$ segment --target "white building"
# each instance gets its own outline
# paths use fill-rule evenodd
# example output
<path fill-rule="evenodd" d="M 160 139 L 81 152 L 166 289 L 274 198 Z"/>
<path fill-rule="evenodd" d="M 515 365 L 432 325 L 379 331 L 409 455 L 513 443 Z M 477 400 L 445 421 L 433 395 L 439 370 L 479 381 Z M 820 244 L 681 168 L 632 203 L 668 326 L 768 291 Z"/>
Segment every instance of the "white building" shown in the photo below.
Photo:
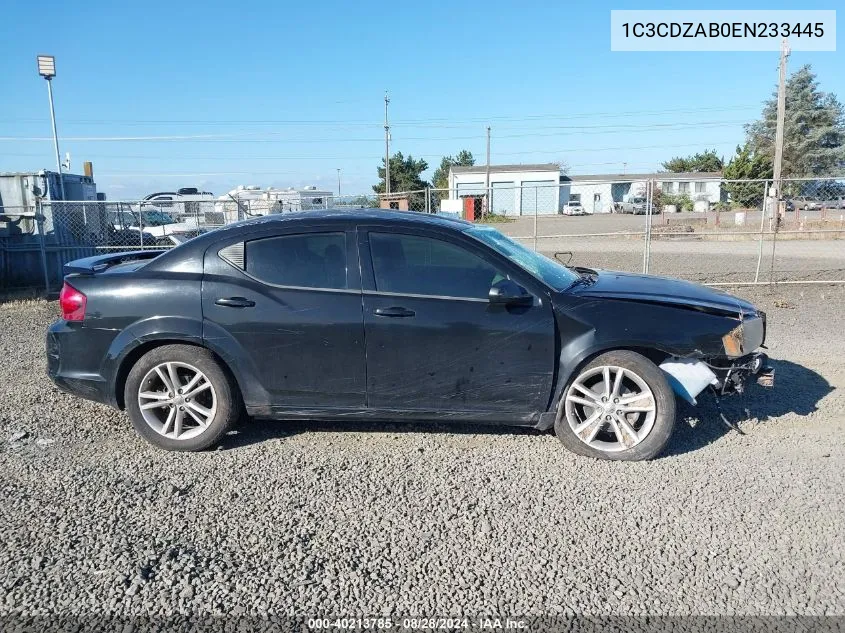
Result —
<path fill-rule="evenodd" d="M 561 194 L 564 200 L 578 201 L 588 213 L 610 213 L 629 196 L 645 195 L 646 182 L 653 179 L 657 187 L 666 195 L 688 195 L 699 210 L 706 210 L 712 205 L 727 199 L 721 183 L 721 172 L 699 172 L 681 173 L 660 172 L 656 173 L 626 174 L 604 174 L 564 176 L 562 181 Z"/>
<path fill-rule="evenodd" d="M 256 186 L 246 186 L 242 185 L 217 198 L 214 210 L 224 213 L 227 222 L 254 216 L 265 215 L 275 213 L 330 208 L 334 202 L 334 192 L 319 190 L 314 186 L 310 186 L 299 188 L 290 187 L 286 189 L 278 189 L 270 187 L 263 189 Z"/>
<path fill-rule="evenodd" d="M 557 214 L 561 209 L 562 202 L 569 198 L 561 198 L 561 175 L 560 166 L 555 163 L 542 164 L 490 165 L 489 170 L 490 177 L 491 211 L 496 214 L 513 216 L 541 214 Z M 487 165 L 480 166 L 454 166 L 450 168 L 449 179 L 449 198 L 453 199 L 473 197 L 479 212 L 482 208 L 487 192 Z"/>
<path fill-rule="evenodd" d="M 721 172 L 611 174 L 565 176 L 557 163 L 518 165 L 490 165 L 489 173 L 490 210 L 496 214 L 513 216 L 558 214 L 568 201 L 578 201 L 588 213 L 608 213 L 619 209 L 619 205 L 631 197 L 644 195 L 648 181 L 652 179 L 665 195 L 688 195 L 697 210 L 706 210 L 718 202 L 727 200 L 727 195 L 721 184 Z M 486 165 L 474 166 L 452 166 L 449 175 L 449 199 L 473 198 L 478 213 L 486 204 L 488 190 Z"/>

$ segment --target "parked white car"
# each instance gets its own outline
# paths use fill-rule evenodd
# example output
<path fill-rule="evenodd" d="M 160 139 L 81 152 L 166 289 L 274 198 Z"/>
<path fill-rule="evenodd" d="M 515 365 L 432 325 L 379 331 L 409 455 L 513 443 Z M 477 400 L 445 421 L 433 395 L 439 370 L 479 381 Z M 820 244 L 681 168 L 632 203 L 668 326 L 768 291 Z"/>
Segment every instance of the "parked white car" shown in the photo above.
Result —
<path fill-rule="evenodd" d="M 587 212 L 581 204 L 580 201 L 570 201 L 564 205 L 561 211 L 562 215 L 576 216 L 587 215 Z"/>
<path fill-rule="evenodd" d="M 214 229 L 206 228 L 195 228 L 184 232 L 174 233 L 169 233 L 162 237 L 155 238 L 155 245 L 166 248 L 178 246 L 191 239 L 208 232 Z"/>
<path fill-rule="evenodd" d="M 197 230 L 198 226 L 196 218 L 188 217 L 182 222 L 175 221 L 172 216 L 158 209 L 145 210 L 141 214 L 140 219 L 137 211 L 123 210 L 109 212 L 109 218 L 115 229 L 141 231 L 146 235 L 150 235 L 157 238 L 176 233 L 183 233 Z"/>

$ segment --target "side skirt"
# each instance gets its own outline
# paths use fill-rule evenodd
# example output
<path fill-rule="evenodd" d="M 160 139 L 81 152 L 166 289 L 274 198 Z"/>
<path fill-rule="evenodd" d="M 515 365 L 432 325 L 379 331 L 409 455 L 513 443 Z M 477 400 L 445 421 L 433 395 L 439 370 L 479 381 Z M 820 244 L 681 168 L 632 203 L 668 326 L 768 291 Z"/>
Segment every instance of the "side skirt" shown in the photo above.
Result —
<path fill-rule="evenodd" d="M 256 418 L 289 420 L 312 419 L 340 421 L 344 420 L 357 421 L 363 420 L 392 422 L 401 421 L 422 421 L 458 423 L 465 422 L 512 426 L 538 427 L 538 421 L 547 414 L 532 412 L 522 416 L 517 413 L 494 411 L 443 411 L 408 409 L 378 409 L 360 408 L 356 409 L 332 408 L 320 408 L 247 406 L 247 414 Z"/>

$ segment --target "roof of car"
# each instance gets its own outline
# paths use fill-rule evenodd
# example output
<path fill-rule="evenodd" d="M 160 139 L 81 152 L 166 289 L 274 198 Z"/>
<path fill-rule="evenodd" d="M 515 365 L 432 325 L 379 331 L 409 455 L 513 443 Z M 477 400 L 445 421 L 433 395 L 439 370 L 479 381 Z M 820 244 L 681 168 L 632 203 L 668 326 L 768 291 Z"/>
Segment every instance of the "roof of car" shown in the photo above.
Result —
<path fill-rule="evenodd" d="M 400 211 L 371 208 L 352 209 L 342 208 L 340 209 L 325 209 L 321 210 L 288 212 L 279 214 L 272 214 L 245 220 L 228 226 L 247 226 L 274 223 L 302 222 L 331 220 L 361 222 L 384 221 L 411 222 L 455 228 L 459 230 L 472 224 L 464 220 L 449 216 L 409 211 Z"/>
<path fill-rule="evenodd" d="M 211 244 L 227 236 L 234 237 L 230 232 L 234 231 L 287 226 L 302 222 L 305 226 L 312 223 L 337 222 L 370 223 L 383 221 L 418 224 L 422 226 L 441 227 L 449 230 L 462 231 L 472 226 L 470 222 L 443 215 L 367 208 L 352 209 L 345 208 L 308 211 L 287 212 L 256 217 L 223 226 L 197 236 L 172 249 L 168 250 L 145 266 L 150 268 L 175 269 L 186 270 L 196 259 L 197 253 L 203 251 Z"/>

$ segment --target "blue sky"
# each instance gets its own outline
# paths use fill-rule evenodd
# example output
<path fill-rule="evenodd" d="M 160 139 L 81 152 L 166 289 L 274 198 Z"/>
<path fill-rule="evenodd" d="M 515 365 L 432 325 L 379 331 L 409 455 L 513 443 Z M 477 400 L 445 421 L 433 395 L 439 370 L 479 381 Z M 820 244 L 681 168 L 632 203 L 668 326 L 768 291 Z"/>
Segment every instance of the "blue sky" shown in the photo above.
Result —
<path fill-rule="evenodd" d="M 615 173 L 653 170 L 670 157 L 713 147 L 728 156 L 743 138 L 742 124 L 755 118 L 777 79 L 777 53 L 612 53 L 609 48 L 610 8 L 738 8 L 729 2 L 640 4 L 510 1 L 409 3 L 244 1 L 240 2 L 43 2 L 38 8 L 13 0 L 0 24 L 0 138 L 36 139 L 50 135 L 46 87 L 34 68 L 36 53 L 55 54 L 58 74 L 54 86 L 62 155 L 71 152 L 73 171 L 80 172 L 82 160 L 93 160 L 98 187 L 112 199 L 128 199 L 154 191 L 195 185 L 220 194 L 237 185 L 337 187 L 337 167 L 342 170 L 343 193 L 369 192 L 383 153 L 383 95 L 389 89 L 393 150 L 426 158 L 433 171 L 442 156 L 467 148 L 483 163 L 486 125 L 491 125 L 493 163 L 564 161 L 573 173 Z M 55 168 L 51 141 L 0 139 L 0 172 Z M 845 99 L 845 66 L 842 53 L 792 53 L 790 69 L 811 63 L 824 89 Z M 795 4 L 746 2 L 742 9 L 789 9 Z M 836 8 L 830 3 L 809 8 Z"/>

